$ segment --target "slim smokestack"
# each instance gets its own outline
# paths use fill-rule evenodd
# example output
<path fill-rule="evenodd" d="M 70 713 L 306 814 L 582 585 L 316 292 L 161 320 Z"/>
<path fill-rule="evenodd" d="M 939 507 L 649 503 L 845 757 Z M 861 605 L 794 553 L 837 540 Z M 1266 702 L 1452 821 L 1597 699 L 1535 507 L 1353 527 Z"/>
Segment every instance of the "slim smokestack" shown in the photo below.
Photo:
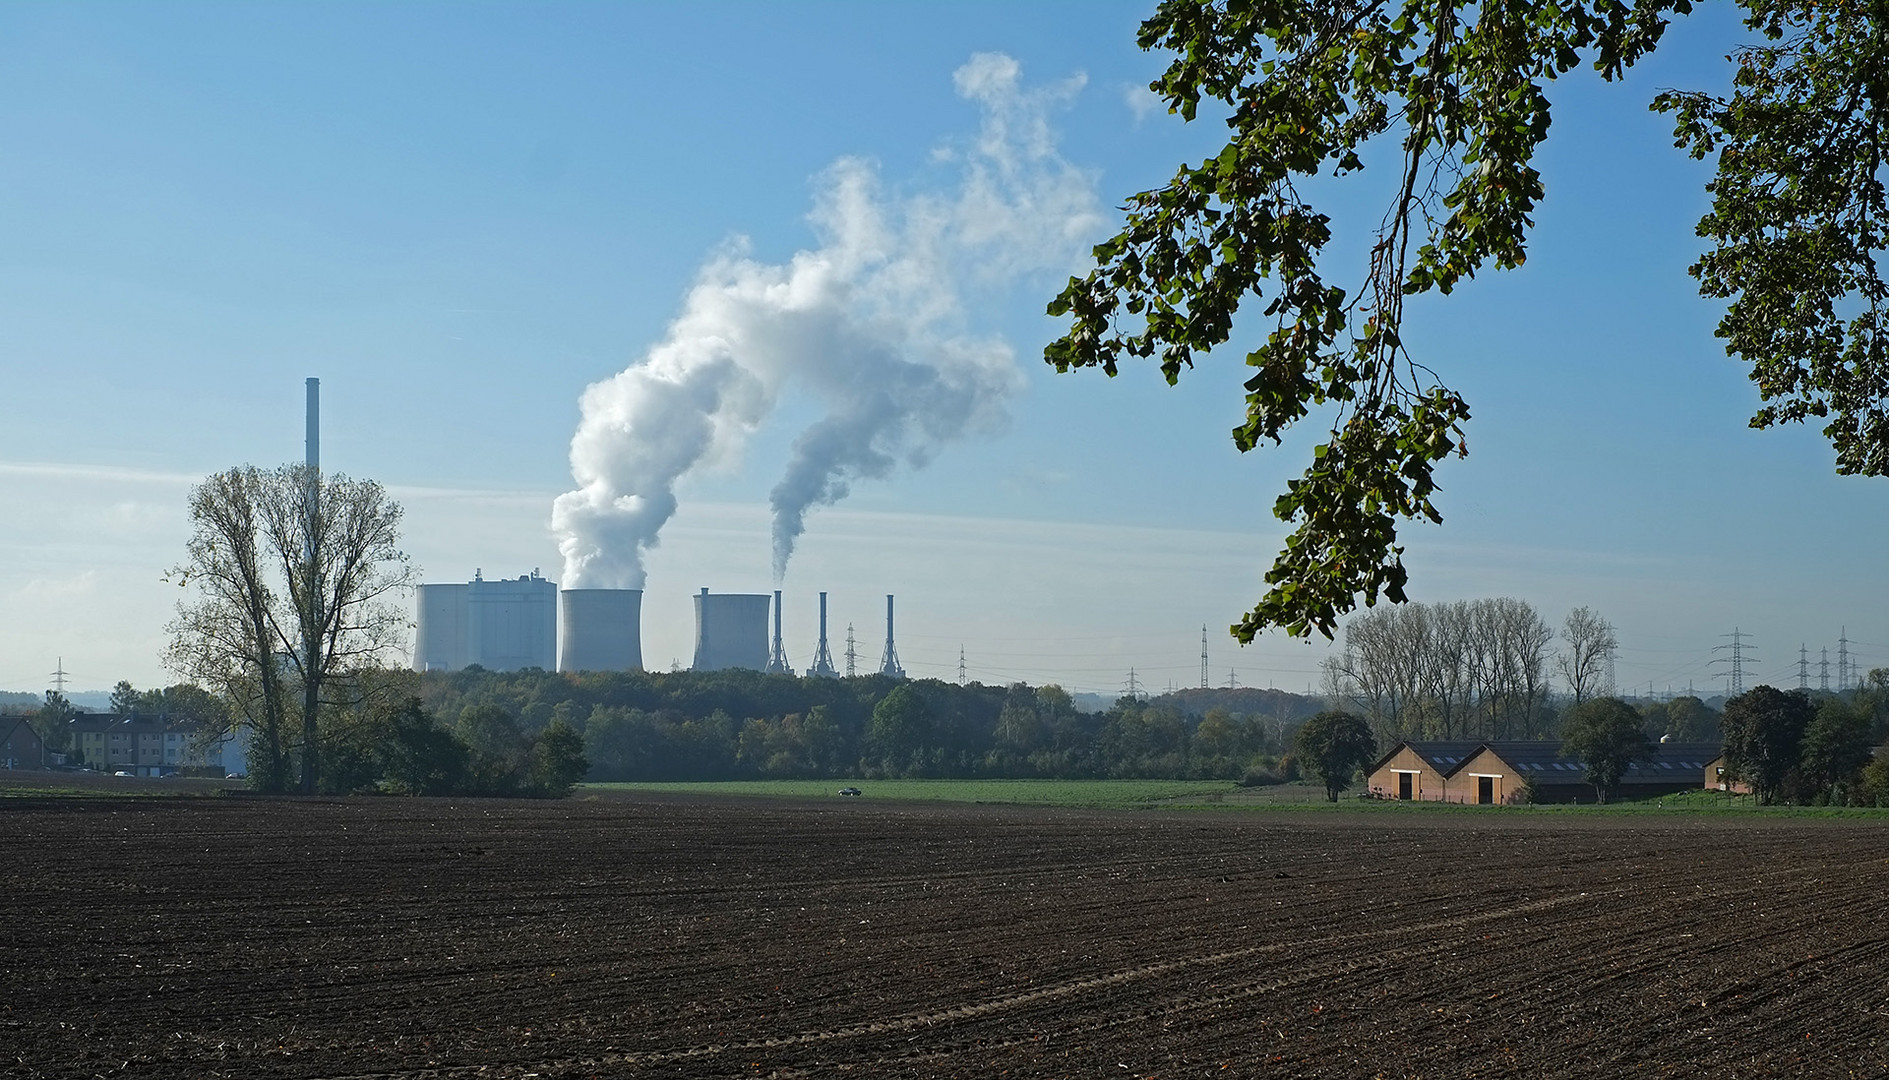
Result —
<path fill-rule="evenodd" d="M 823 591 L 819 593 L 819 636 L 815 659 L 808 673 L 810 677 L 837 677 L 838 673 L 834 667 L 828 645 L 827 630 L 827 593 Z"/>
<path fill-rule="evenodd" d="M 309 377 L 306 381 L 306 417 L 305 462 L 311 471 L 319 468 L 319 378 Z"/>
<path fill-rule="evenodd" d="M 770 656 L 766 669 L 767 673 L 793 675 L 793 669 L 789 666 L 785 656 L 782 631 L 782 592 L 776 589 L 773 593 L 773 635 Z"/>
<path fill-rule="evenodd" d="M 894 639 L 894 596 L 888 593 L 887 598 L 886 633 L 886 641 L 879 674 L 894 678 L 904 678 L 905 674 L 898 660 Z"/>

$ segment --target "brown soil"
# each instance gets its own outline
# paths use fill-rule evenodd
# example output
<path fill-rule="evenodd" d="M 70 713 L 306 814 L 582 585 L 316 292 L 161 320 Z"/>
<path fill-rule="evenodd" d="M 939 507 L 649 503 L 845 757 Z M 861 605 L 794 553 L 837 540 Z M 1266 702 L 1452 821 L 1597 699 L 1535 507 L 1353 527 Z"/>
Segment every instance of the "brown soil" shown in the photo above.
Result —
<path fill-rule="evenodd" d="M 1889 880 L 1889 829 L 1856 822 L 1544 817 L 1491 813 L 1089 813 L 875 803 L 633 798 L 544 803 L 432 800 L 97 799 L 0 801 L 0 1073 L 25 1076 L 258 1077 L 1022 1076 L 1875 1076 L 1889 1073 L 1889 925 L 1879 911 Z"/>

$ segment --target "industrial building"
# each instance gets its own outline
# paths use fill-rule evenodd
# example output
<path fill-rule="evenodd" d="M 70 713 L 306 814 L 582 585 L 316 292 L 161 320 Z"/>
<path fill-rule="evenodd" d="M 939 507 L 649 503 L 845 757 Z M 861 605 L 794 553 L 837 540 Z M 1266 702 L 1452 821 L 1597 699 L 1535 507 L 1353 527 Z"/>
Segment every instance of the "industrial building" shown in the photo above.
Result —
<path fill-rule="evenodd" d="M 738 668 L 766 671 L 769 662 L 768 620 L 771 598 L 765 594 L 711 594 L 706 587 L 695 597 L 696 637 L 692 670 L 704 671 Z"/>
<path fill-rule="evenodd" d="M 557 586 L 535 571 L 514 579 L 485 580 L 480 572 L 467 584 L 421 585 L 419 591 L 414 669 L 455 671 L 473 665 L 500 672 L 530 668 L 555 669 L 557 662 Z"/>

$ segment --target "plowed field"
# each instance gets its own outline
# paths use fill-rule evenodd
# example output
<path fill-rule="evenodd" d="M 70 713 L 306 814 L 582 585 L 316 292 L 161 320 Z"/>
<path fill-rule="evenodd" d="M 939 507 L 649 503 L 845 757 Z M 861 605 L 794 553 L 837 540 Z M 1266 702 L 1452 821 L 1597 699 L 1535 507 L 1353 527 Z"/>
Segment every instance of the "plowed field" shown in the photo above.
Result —
<path fill-rule="evenodd" d="M 1889 828 L 1854 822 L 1465 813 L 1090 813 L 834 801 L 793 803 L 668 797 L 532 803 L 430 800 L 8 800 L 0 806 L 0 1074 L 12 1076 L 265 1077 L 1017 1076 L 1038 1077 L 1885 1076 L 1889 1062 Z"/>

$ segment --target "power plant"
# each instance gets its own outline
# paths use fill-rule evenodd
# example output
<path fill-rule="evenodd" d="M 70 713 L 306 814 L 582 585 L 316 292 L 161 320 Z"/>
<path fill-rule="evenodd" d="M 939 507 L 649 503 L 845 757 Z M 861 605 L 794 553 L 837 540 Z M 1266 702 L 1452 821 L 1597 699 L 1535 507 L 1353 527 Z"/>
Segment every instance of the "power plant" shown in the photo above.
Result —
<path fill-rule="evenodd" d="M 593 588 L 561 589 L 535 571 L 517 578 L 486 580 L 478 570 L 470 582 L 427 584 L 418 586 L 414 671 L 456 671 L 475 665 L 497 672 L 536 668 L 566 672 L 643 670 L 641 631 L 642 590 Z M 784 645 L 782 595 L 713 593 L 704 587 L 695 597 L 695 650 L 691 670 L 710 671 L 737 668 L 793 676 Z M 807 676 L 838 677 L 827 638 L 827 593 L 819 593 L 819 642 Z M 892 638 L 892 596 L 887 596 L 887 644 L 878 674 L 904 679 Z"/>

